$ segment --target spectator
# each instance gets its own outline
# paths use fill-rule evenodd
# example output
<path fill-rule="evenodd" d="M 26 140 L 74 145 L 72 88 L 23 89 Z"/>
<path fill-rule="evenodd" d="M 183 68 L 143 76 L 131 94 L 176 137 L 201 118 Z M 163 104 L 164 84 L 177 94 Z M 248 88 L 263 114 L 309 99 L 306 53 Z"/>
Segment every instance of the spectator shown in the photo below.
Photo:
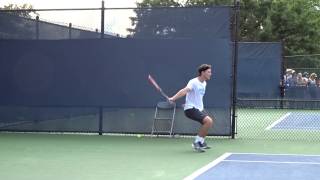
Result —
<path fill-rule="evenodd" d="M 296 80 L 295 71 L 292 69 L 287 69 L 286 72 L 286 74 L 284 78 L 285 83 L 285 87 L 291 87 L 295 85 L 296 81 L 295 78 Z"/>
<path fill-rule="evenodd" d="M 316 85 L 317 82 L 316 78 L 317 80 L 317 74 L 316 73 L 312 73 L 310 76 L 309 80 L 308 81 L 308 86 L 313 87 L 317 87 L 317 83 Z"/>
<path fill-rule="evenodd" d="M 306 80 L 302 77 L 302 73 L 298 73 L 296 79 L 296 86 L 303 87 L 305 87 L 306 86 L 308 81 L 304 81 Z"/>
<path fill-rule="evenodd" d="M 306 83 L 307 85 L 309 81 L 309 73 L 308 72 L 304 72 L 303 74 L 303 78 Z"/>
<path fill-rule="evenodd" d="M 308 89 L 309 89 L 310 96 L 312 99 L 316 99 L 318 97 L 316 88 L 317 86 L 317 82 L 316 78 L 317 80 L 317 75 L 316 73 L 312 73 L 310 76 L 308 83 L 309 87 Z"/>

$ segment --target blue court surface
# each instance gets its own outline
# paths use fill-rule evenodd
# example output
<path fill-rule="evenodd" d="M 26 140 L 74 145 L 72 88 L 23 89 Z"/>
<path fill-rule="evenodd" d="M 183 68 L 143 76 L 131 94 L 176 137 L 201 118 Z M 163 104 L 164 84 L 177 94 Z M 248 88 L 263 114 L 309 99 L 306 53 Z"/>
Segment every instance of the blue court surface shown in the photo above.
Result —
<path fill-rule="evenodd" d="M 226 153 L 221 156 L 212 162 L 200 169 L 195 172 L 191 175 L 185 178 L 185 180 L 193 180 L 191 179 L 200 180 L 316 180 L 320 180 L 320 155 L 306 155 L 266 154 L 262 154 L 230 153 Z"/>
<path fill-rule="evenodd" d="M 284 115 L 276 121 L 266 128 L 266 130 L 320 130 L 320 113 L 313 113 L 289 112 Z"/>

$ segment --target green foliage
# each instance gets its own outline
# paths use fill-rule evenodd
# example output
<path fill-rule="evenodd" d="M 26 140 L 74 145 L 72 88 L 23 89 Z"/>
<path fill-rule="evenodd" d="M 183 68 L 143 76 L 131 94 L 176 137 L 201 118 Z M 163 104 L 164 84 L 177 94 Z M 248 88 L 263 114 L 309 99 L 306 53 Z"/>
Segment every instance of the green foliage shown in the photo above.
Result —
<path fill-rule="evenodd" d="M 34 11 L 32 10 L 33 8 L 34 7 L 30 4 L 23 4 L 19 6 L 20 5 L 12 4 L 7 4 L 9 5 L 4 5 L 4 7 L 0 9 L 9 10 L 21 10 L 25 9 L 27 11 L 15 11 L 9 12 L 9 13 L 23 17 L 30 18 L 33 12 L 35 15 L 39 15 Z"/>
<path fill-rule="evenodd" d="M 302 0 L 296 0 L 289 3 L 288 0 L 281 0 L 273 2 L 271 7 L 269 11 L 267 19 L 269 22 L 267 23 L 268 29 L 261 33 L 263 37 L 272 40 L 282 40 L 285 45 L 285 54 L 310 54 L 319 52 L 320 32 L 319 34 L 320 22 L 320 12 L 310 1 Z"/>
<path fill-rule="evenodd" d="M 233 1 L 231 0 L 187 0 L 184 5 L 185 6 L 204 6 L 221 5 L 232 5 L 233 3 Z"/>
<path fill-rule="evenodd" d="M 137 3 L 137 7 L 161 7 L 159 6 L 168 7 L 178 7 L 182 5 L 178 2 L 174 0 L 144 0 L 143 2 L 139 3 Z"/>

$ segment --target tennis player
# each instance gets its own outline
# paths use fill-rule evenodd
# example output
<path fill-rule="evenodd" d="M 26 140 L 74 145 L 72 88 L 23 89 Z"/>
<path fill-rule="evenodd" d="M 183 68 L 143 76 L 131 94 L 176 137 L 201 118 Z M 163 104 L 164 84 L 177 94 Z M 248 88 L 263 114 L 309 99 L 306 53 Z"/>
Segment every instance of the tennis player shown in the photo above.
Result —
<path fill-rule="evenodd" d="M 194 149 L 199 152 L 205 152 L 205 149 L 210 149 L 210 147 L 206 144 L 205 139 L 207 135 L 209 130 L 212 126 L 214 120 L 208 115 L 204 109 L 203 101 L 203 97 L 205 93 L 206 85 L 206 81 L 210 79 L 212 74 L 211 65 L 206 64 L 202 64 L 198 69 L 198 76 L 194 78 L 189 81 L 186 87 L 180 90 L 173 96 L 168 99 L 173 102 L 182 97 L 186 96 L 184 111 L 185 115 L 189 118 L 200 123 L 202 125 L 192 145 Z"/>

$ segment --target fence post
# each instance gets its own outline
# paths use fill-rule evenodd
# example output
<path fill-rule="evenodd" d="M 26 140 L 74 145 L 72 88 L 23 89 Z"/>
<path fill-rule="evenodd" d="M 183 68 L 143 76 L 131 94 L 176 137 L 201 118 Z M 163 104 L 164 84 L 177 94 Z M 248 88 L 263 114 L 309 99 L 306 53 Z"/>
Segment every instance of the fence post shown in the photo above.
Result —
<path fill-rule="evenodd" d="M 239 20 L 240 4 L 240 0 L 234 0 L 234 35 L 234 39 L 233 66 L 232 70 L 233 74 L 233 78 L 232 101 L 232 116 L 231 123 L 232 125 L 231 134 L 233 140 L 235 138 L 236 130 L 236 112 L 237 94 L 237 72 L 238 54 L 238 36 Z"/>
<path fill-rule="evenodd" d="M 68 27 L 69 35 L 69 39 L 72 39 L 72 23 L 69 23 L 69 29 Z"/>
<path fill-rule="evenodd" d="M 36 40 L 39 40 L 39 16 L 36 16 Z"/>
<path fill-rule="evenodd" d="M 281 64 L 280 81 L 281 79 L 280 86 L 280 97 L 281 99 L 280 104 L 280 108 L 283 109 L 284 105 L 284 100 L 283 100 L 285 96 L 285 81 L 284 77 L 285 73 L 285 67 L 284 46 L 284 41 L 282 38 L 281 43 L 282 50 L 281 53 L 281 58 L 282 56 L 281 60 L 282 60 Z"/>
<path fill-rule="evenodd" d="M 103 108 L 101 105 L 99 108 L 99 135 L 102 135 L 103 133 Z"/>
<path fill-rule="evenodd" d="M 105 38 L 104 37 L 104 13 L 105 9 L 104 5 L 104 1 L 102 1 L 101 16 L 101 39 Z"/>

